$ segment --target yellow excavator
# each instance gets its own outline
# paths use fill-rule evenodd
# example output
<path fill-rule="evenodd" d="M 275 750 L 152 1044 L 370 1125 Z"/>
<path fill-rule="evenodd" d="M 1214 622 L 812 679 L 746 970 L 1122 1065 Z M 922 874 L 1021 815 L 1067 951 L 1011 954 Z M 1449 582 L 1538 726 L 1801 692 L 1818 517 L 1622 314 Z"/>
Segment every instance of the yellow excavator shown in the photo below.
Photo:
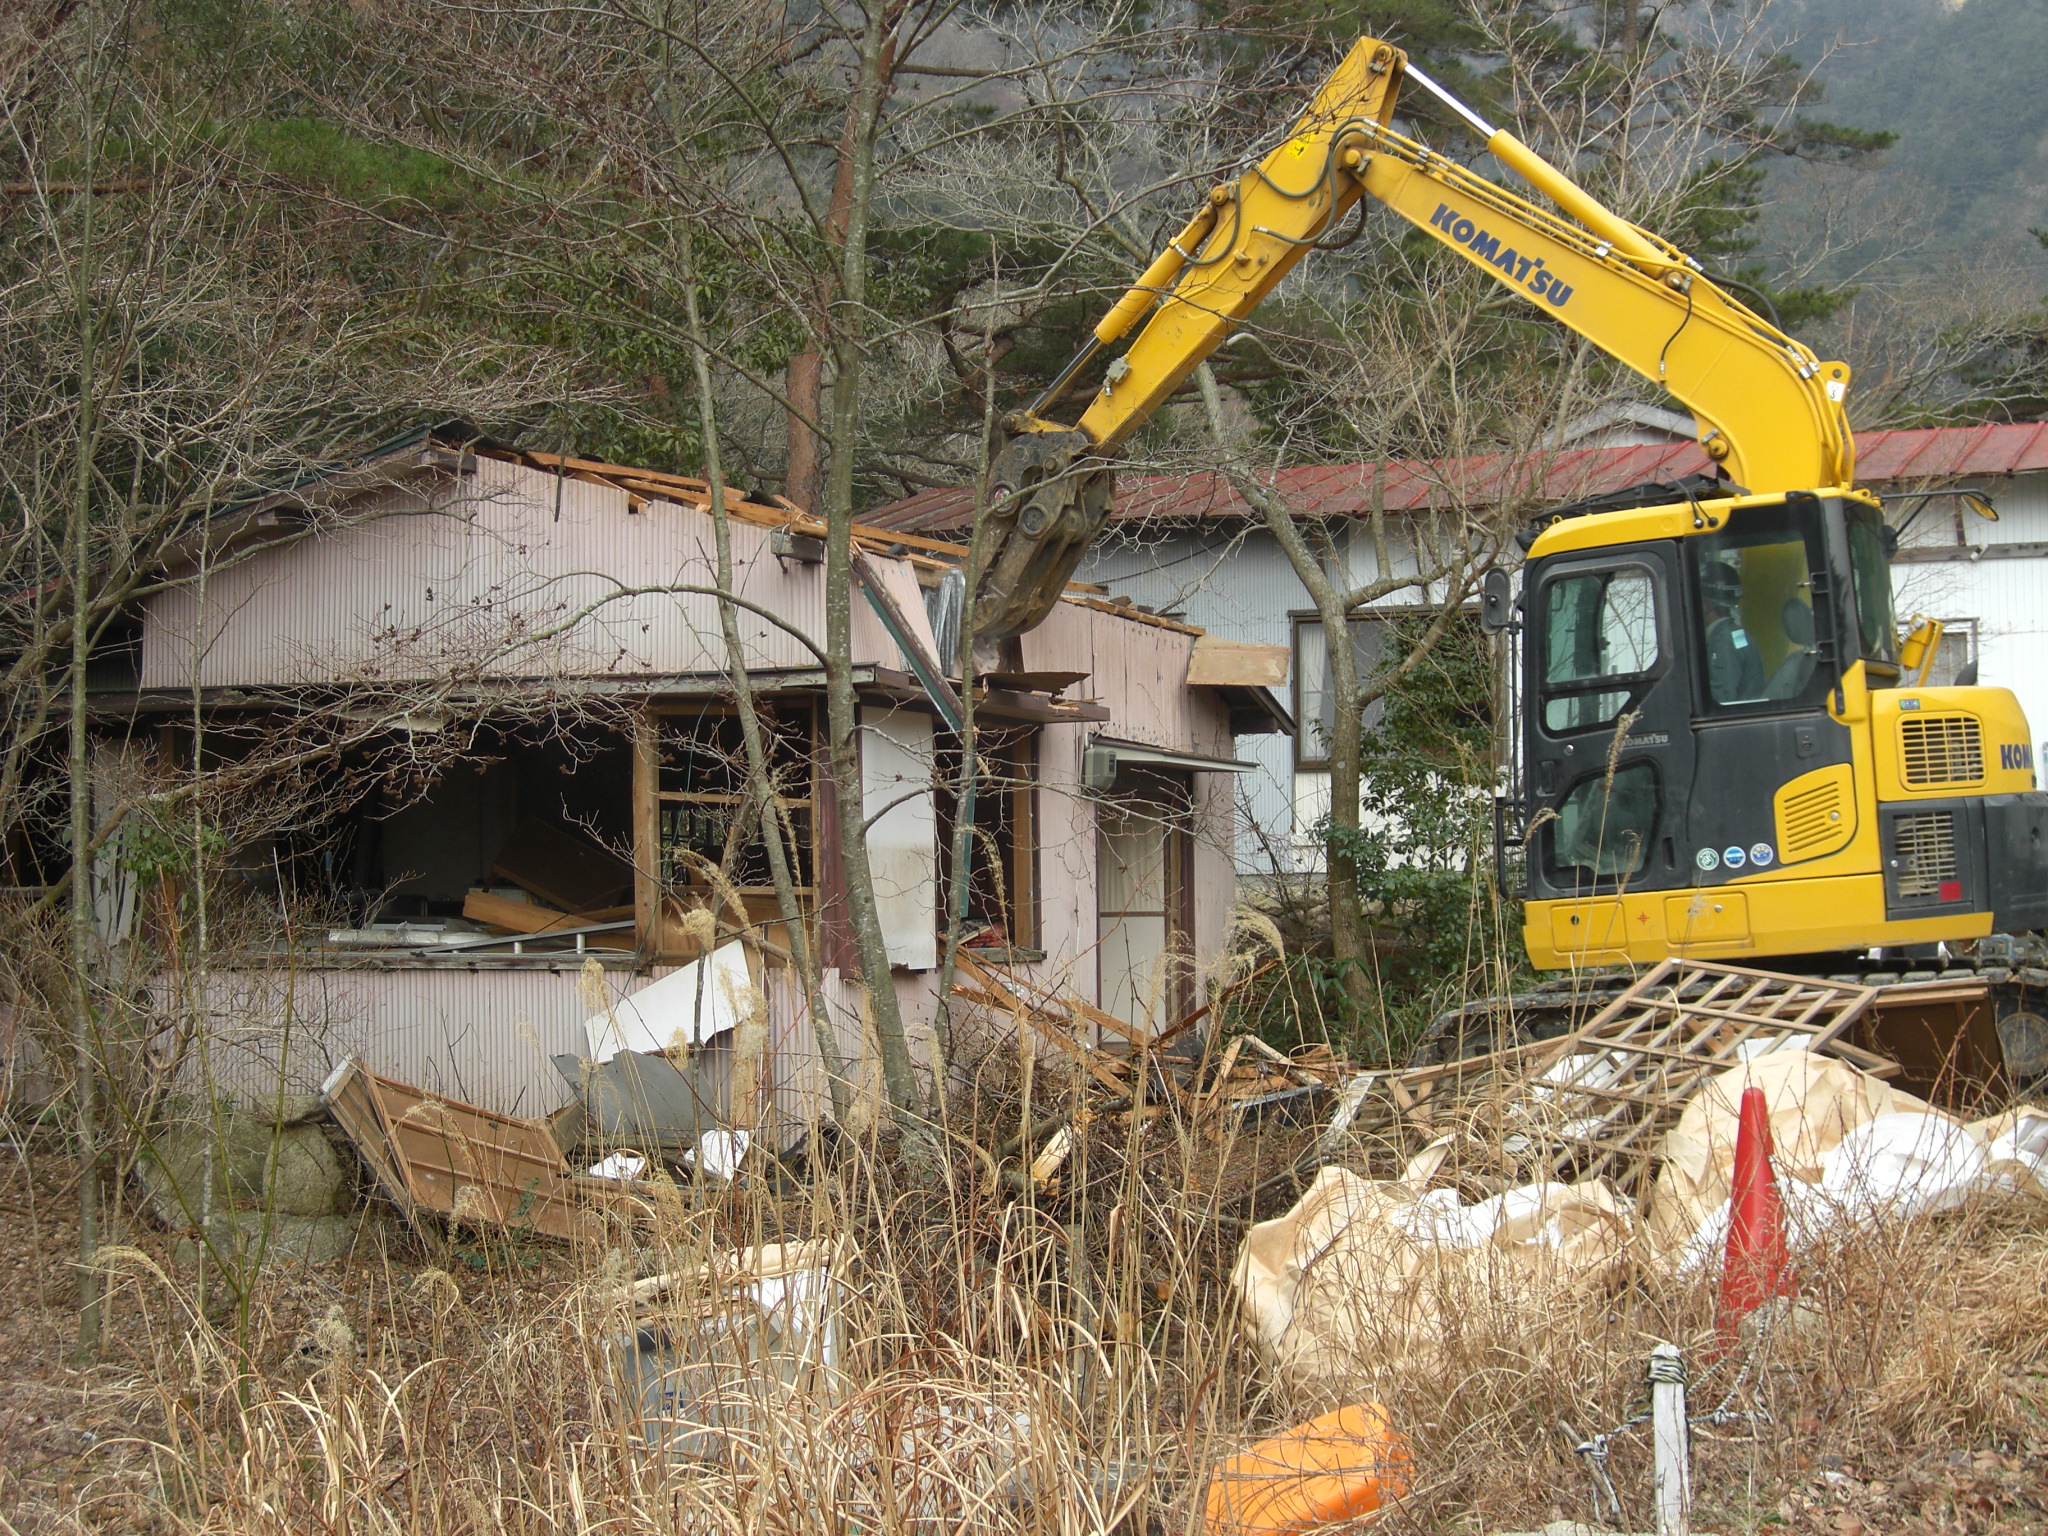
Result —
<path fill-rule="evenodd" d="M 1888 563 L 1897 543 L 1877 497 L 1855 488 L 1846 363 L 1823 360 L 1737 300 L 1682 251 L 1617 215 L 1510 133 L 1487 124 L 1384 41 L 1365 38 L 1348 51 L 1283 144 L 1217 188 L 1037 400 L 1006 420 L 983 528 L 987 556 L 973 595 L 977 635 L 995 641 L 1038 624 L 1104 522 L 1118 448 L 1361 199 L 1377 201 L 1689 407 L 1717 474 L 1551 510 L 1527 535 L 1518 599 L 1503 572 L 1490 573 L 1481 622 L 1516 632 L 1516 747 L 1500 842 L 1526 848 L 1525 947 L 1538 968 L 1576 968 L 1690 957 L 1841 974 L 1873 951 L 1939 960 L 1973 942 L 2048 927 L 2048 795 L 2037 790 L 2030 729 L 2006 688 L 1926 686 L 1939 627 L 1898 635 Z M 1392 129 L 1396 100 L 1410 82 L 1437 98 L 1552 209 L 1528 200 Z M 2048 1070 L 2048 1024 L 2018 990 L 1998 1003 L 1998 1032 L 2015 1076 Z M 1050 414 L 1087 377 L 1092 396 L 1071 427 Z M 2009 953 L 1999 984 L 2047 976 Z"/>

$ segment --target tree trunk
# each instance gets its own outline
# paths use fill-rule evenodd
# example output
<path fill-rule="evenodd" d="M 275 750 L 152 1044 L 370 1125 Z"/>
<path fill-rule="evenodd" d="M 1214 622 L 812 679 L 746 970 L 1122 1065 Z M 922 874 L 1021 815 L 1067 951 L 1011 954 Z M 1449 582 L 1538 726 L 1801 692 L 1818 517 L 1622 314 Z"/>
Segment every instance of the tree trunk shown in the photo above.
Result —
<path fill-rule="evenodd" d="M 849 922 L 876 1028 L 885 1091 L 900 1119 L 914 1117 L 921 1103 L 892 977 L 867 855 L 864 801 L 858 742 L 858 704 L 853 684 L 851 623 L 854 592 L 851 539 L 864 343 L 868 213 L 872 193 L 874 146 L 889 75 L 889 35 L 896 8 L 871 3 L 865 13 L 855 94 L 849 108 L 849 182 L 845 236 L 840 250 L 839 291 L 832 308 L 829 339 L 834 366 L 827 440 L 831 451 L 825 501 L 827 529 L 826 616 L 828 761 L 835 784 Z"/>
<path fill-rule="evenodd" d="M 96 342 L 90 280 L 92 197 L 85 198 L 76 298 L 81 351 L 78 375 L 77 428 L 70 535 L 71 632 L 67 753 L 70 869 L 69 947 L 73 1005 L 72 1032 L 76 1133 L 79 1164 L 79 1247 L 77 1351 L 84 1358 L 98 1354 L 102 1311 L 96 1256 L 100 1243 L 100 1150 L 97 1117 L 98 1068 L 91 980 L 93 939 L 92 882 L 90 877 L 92 796 L 86 684 L 90 645 L 91 526 Z M 88 134 L 87 177 L 90 181 L 92 135 Z"/>
<path fill-rule="evenodd" d="M 847 1119 L 847 1072 L 819 991 L 819 974 L 805 931 L 805 920 L 790 868 L 766 744 L 763 737 L 734 604 L 726 599 L 719 602 L 721 627 L 738 706 L 754 814 L 759 818 L 770 875 L 800 983 L 808 1002 L 835 1121 L 843 1125 Z M 711 504 L 720 592 L 731 593 L 735 579 L 716 410 L 691 243 L 686 226 L 681 240 L 685 261 L 685 304 L 705 448 L 705 468 Z"/>
<path fill-rule="evenodd" d="M 823 497 L 821 439 L 824 406 L 822 356 L 815 342 L 791 357 L 786 370 L 786 455 L 785 496 L 805 511 L 815 513 Z M 857 102 L 849 111 L 839 145 L 832 195 L 824 223 L 827 246 L 844 251 L 853 193 L 855 160 L 854 135 L 857 125 Z M 828 271 L 818 283 L 812 324 L 816 333 L 824 333 L 837 290 L 836 277 Z"/>
<path fill-rule="evenodd" d="M 820 441 L 818 429 L 823 402 L 821 354 L 814 348 L 808 348 L 790 357 L 786 370 L 786 466 L 784 495 L 805 512 L 815 512 L 820 503 Z"/>
<path fill-rule="evenodd" d="M 1334 583 L 1325 582 L 1315 595 L 1322 625 L 1333 711 L 1332 738 L 1329 745 L 1329 820 L 1333 835 L 1326 842 L 1326 884 L 1330 915 L 1332 954 L 1356 1020 L 1363 1021 L 1373 1004 L 1373 990 L 1368 972 L 1369 939 L 1359 886 L 1359 873 L 1352 852 L 1361 828 L 1360 775 L 1364 708 L 1355 650 L 1351 642 L 1348 605 Z"/>

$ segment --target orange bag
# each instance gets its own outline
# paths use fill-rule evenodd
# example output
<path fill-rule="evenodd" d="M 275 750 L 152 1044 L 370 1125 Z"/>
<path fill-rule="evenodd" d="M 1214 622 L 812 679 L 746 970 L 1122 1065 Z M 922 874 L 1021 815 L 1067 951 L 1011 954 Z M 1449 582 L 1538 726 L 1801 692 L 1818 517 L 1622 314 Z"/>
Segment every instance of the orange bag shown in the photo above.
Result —
<path fill-rule="evenodd" d="M 1368 1402 L 1326 1414 L 1232 1456 L 1218 1466 L 1206 1493 L 1204 1536 L 1284 1536 L 1376 1512 L 1384 1501 L 1404 1496 L 1412 1485 L 1412 1459 L 1406 1439 L 1394 1429 L 1383 1405 Z"/>

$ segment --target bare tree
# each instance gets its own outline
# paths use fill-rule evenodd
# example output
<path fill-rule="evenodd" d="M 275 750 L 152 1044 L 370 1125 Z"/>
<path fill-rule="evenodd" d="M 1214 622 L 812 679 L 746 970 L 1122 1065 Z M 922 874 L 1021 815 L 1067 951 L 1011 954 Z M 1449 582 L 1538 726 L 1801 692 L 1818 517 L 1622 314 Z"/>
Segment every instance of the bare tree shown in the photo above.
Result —
<path fill-rule="evenodd" d="M 10 362 L 0 386 L 0 493 L 8 531 L 0 548 L 10 600 L 0 621 L 0 701 L 8 726 L 0 746 L 0 824 L 10 829 L 13 883 L 45 887 L 10 929 L 22 942 L 60 907 L 67 912 L 72 1105 L 81 1157 L 82 1247 L 96 1247 L 103 1136 L 95 1098 L 107 1039 L 88 869 L 132 808 L 93 803 L 91 673 L 133 666 L 131 615 L 147 596 L 193 578 L 216 510 L 298 478 L 405 415 L 502 402 L 533 381 L 534 367 L 473 343 L 450 348 L 339 283 L 325 251 L 295 236 L 293 209 L 239 178 L 219 148 L 222 124 L 186 113 L 176 82 L 155 77 L 149 53 L 134 46 L 132 12 L 80 4 L 50 18 L 0 106 L 0 218 L 6 255 L 0 259 L 0 346 Z M 81 1266 L 80 1347 L 94 1348 L 99 1320 L 92 1267 Z M 304 528 L 255 522 L 236 530 L 243 549 L 304 534 Z"/>

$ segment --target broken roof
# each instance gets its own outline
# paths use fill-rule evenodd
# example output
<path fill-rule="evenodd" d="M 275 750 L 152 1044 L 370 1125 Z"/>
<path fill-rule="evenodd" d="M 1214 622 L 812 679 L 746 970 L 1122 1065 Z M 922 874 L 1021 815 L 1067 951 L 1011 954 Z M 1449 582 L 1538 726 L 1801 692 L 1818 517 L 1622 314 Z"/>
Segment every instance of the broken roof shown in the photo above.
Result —
<path fill-rule="evenodd" d="M 290 508 L 315 509 L 389 484 L 419 470 L 447 466 L 427 458 L 442 449 L 512 463 L 625 492 L 631 510 L 657 499 L 708 512 L 712 503 L 710 482 L 702 478 L 536 450 L 518 449 L 493 441 L 468 422 L 451 419 L 389 439 L 347 460 L 297 477 L 290 485 L 219 509 L 214 519 L 229 524 L 225 535 L 217 525 L 209 541 L 216 552 L 259 526 L 264 515 Z M 913 566 L 942 569 L 963 567 L 970 550 L 965 544 L 929 537 L 914 530 L 855 523 L 853 544 L 865 553 L 904 560 Z M 827 524 L 783 498 L 726 486 L 724 496 L 728 517 L 803 539 L 825 539 Z M 1132 605 L 1129 599 L 1112 599 L 1098 586 L 1078 582 L 1070 584 L 1064 600 L 1104 611 L 1131 621 L 1192 635 L 1203 634 L 1201 629 Z M 963 527 L 972 520 L 973 491 L 960 491 L 966 515 Z"/>

